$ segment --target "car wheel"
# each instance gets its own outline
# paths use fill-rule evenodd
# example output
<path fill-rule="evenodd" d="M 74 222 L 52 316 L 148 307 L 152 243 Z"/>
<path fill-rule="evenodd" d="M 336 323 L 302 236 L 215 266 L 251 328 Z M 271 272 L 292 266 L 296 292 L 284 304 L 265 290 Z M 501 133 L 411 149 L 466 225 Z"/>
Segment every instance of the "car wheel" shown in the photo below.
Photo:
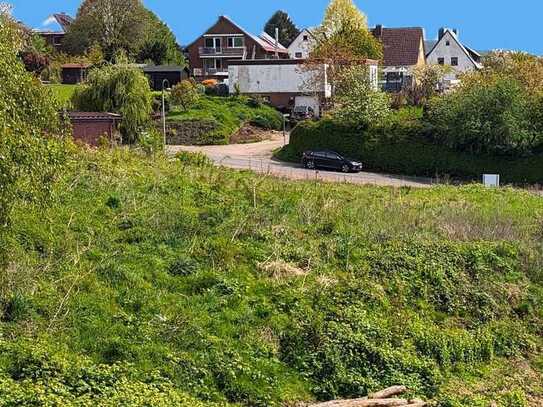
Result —
<path fill-rule="evenodd" d="M 307 169 L 315 169 L 315 163 L 312 161 L 307 161 L 305 166 L 306 166 Z"/>
<path fill-rule="evenodd" d="M 342 167 L 342 172 L 347 173 L 351 172 L 350 171 L 350 167 L 346 164 L 345 163 Z"/>

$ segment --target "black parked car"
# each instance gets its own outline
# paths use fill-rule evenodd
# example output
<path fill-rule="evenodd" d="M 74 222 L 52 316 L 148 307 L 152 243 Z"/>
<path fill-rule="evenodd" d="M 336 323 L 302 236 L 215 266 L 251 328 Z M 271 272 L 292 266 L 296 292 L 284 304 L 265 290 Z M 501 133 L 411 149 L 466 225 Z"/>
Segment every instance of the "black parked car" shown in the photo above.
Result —
<path fill-rule="evenodd" d="M 346 158 L 336 152 L 330 151 L 307 151 L 303 153 L 302 163 L 305 168 L 311 169 L 322 168 L 340 170 L 346 173 L 349 172 L 358 172 L 362 171 L 363 167 L 362 163 L 358 162 L 358 161 Z"/>

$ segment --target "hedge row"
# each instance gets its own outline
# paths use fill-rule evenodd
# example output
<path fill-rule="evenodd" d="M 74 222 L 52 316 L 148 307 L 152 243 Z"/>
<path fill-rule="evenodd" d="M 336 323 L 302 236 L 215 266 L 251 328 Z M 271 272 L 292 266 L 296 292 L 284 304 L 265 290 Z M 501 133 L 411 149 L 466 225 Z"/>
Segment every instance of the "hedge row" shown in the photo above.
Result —
<path fill-rule="evenodd" d="M 302 122 L 293 131 L 290 138 L 290 145 L 280 153 L 281 157 L 293 160 L 300 158 L 303 151 L 311 149 L 329 149 L 362 161 L 368 169 L 396 174 L 431 177 L 448 176 L 454 179 L 477 180 L 485 173 L 500 173 L 503 183 L 530 184 L 543 183 L 543 154 L 522 158 L 512 158 L 500 156 L 477 156 L 458 152 L 426 140 L 421 129 L 415 126 L 397 126 L 386 129 L 370 130 L 357 130 L 328 119 L 318 122 Z"/>

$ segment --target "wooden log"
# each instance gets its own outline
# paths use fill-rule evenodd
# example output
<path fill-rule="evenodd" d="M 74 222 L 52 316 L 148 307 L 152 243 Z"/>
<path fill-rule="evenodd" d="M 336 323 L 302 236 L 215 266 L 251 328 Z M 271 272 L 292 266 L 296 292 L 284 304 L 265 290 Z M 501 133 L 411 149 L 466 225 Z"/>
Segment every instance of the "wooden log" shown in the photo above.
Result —
<path fill-rule="evenodd" d="M 405 386 L 392 386 L 380 391 L 373 393 L 372 393 L 367 397 L 370 399 L 383 399 L 390 398 L 397 395 L 405 393 L 407 391 L 407 387 Z"/>
<path fill-rule="evenodd" d="M 343 400 L 336 400 L 323 403 L 314 404 L 309 407 L 390 407 L 407 406 L 410 404 L 408 400 L 404 399 L 393 398 L 377 399 L 373 399 L 361 398 L 363 399 Z"/>

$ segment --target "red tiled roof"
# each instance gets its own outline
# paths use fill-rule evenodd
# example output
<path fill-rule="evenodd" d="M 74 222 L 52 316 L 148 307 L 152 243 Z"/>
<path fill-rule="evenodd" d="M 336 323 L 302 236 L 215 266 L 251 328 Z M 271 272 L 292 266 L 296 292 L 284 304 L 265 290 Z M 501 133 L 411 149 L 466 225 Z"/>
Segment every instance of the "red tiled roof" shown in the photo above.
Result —
<path fill-rule="evenodd" d="M 410 66 L 415 65 L 419 62 L 419 58 L 421 47 L 421 43 L 424 39 L 424 32 L 422 28 L 415 27 L 411 28 L 377 28 L 373 30 L 374 36 L 382 42 L 383 46 L 384 57 L 383 62 L 384 66 Z M 381 35 L 378 34 L 381 29 Z"/>
<path fill-rule="evenodd" d="M 103 112 L 68 112 L 68 117 L 72 120 L 120 120 L 121 116 L 118 114 Z"/>

